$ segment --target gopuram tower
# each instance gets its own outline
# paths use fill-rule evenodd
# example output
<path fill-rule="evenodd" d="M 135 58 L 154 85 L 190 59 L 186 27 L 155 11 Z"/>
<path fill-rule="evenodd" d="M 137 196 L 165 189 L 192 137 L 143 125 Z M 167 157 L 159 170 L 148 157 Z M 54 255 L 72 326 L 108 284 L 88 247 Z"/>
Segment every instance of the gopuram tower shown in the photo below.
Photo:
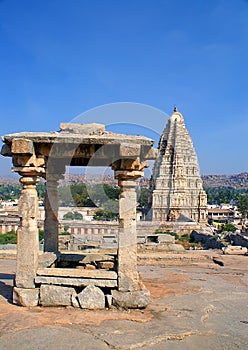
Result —
<path fill-rule="evenodd" d="M 158 147 L 159 153 L 154 165 L 153 172 L 150 182 L 150 189 L 152 194 L 150 198 L 152 213 L 152 220 L 161 222 L 170 221 L 192 221 L 202 223 L 207 223 L 207 196 L 203 188 L 202 181 L 199 172 L 199 168 L 197 158 L 191 138 L 185 126 L 184 119 L 181 113 L 179 113 L 175 107 L 173 113 L 169 119 L 167 124 L 160 138 Z"/>

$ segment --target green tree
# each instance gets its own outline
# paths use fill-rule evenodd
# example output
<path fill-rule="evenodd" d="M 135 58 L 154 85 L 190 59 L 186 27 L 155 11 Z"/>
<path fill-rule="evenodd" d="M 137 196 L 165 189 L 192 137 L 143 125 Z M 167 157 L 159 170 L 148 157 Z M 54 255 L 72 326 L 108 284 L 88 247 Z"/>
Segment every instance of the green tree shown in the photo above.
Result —
<path fill-rule="evenodd" d="M 64 220 L 74 220 L 74 213 L 72 212 L 66 212 L 68 213 L 64 214 L 63 219 Z"/>
<path fill-rule="evenodd" d="M 93 216 L 93 219 L 99 221 L 117 221 L 118 217 L 118 215 L 113 213 L 107 212 L 102 209 L 100 209 L 96 211 Z"/>
<path fill-rule="evenodd" d="M 83 218 L 82 214 L 78 212 L 74 212 L 74 220 L 83 220 Z"/>
<path fill-rule="evenodd" d="M 11 232 L 8 232 L 4 234 L 0 234 L 0 244 L 16 244 L 17 242 L 17 236 L 15 232 L 13 231 L 9 231 Z"/>
<path fill-rule="evenodd" d="M 142 188 L 138 191 L 137 195 L 137 199 L 139 207 L 142 207 L 147 208 L 148 206 L 148 202 L 149 190 L 146 188 Z"/>
<path fill-rule="evenodd" d="M 248 194 L 243 194 L 238 197 L 237 206 L 238 209 L 242 216 L 242 225 L 244 225 L 244 223 L 247 217 L 248 205 Z"/>
<path fill-rule="evenodd" d="M 225 224 L 224 226 L 223 224 L 221 230 L 223 231 L 234 232 L 236 231 L 236 227 L 232 224 Z"/>

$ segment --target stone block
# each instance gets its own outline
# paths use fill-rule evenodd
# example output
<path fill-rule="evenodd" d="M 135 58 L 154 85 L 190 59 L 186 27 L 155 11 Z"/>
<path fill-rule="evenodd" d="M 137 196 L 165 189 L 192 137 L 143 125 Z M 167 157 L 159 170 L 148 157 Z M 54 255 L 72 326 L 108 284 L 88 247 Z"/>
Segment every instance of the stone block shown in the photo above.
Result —
<path fill-rule="evenodd" d="M 150 298 L 150 293 L 146 288 L 142 290 L 131 292 L 121 292 L 116 290 L 112 290 L 111 293 L 113 298 L 112 303 L 113 305 L 121 308 L 128 309 L 144 308 L 148 305 Z"/>
<path fill-rule="evenodd" d="M 13 303 L 19 305 L 29 307 L 37 306 L 39 301 L 39 289 L 37 288 L 33 289 L 29 289 L 13 287 Z"/>
<path fill-rule="evenodd" d="M 72 303 L 72 295 L 75 295 L 75 291 L 74 288 L 59 286 L 45 285 L 41 285 L 40 290 L 40 304 L 43 306 L 70 306 Z"/>
<path fill-rule="evenodd" d="M 14 154 L 27 154 L 32 155 L 34 151 L 33 144 L 34 143 L 30 140 L 26 139 L 15 139 L 15 138 L 12 140 L 11 151 Z"/>
<path fill-rule="evenodd" d="M 97 287 L 89 285 L 82 292 L 78 294 L 78 298 L 79 302 L 81 308 L 94 310 L 95 309 L 101 309 L 105 308 L 105 296 L 102 290 Z"/>
<path fill-rule="evenodd" d="M 56 253 L 48 252 L 44 252 L 43 254 L 39 255 L 38 260 L 38 261 L 39 268 L 46 268 L 52 266 L 57 259 L 57 255 Z"/>

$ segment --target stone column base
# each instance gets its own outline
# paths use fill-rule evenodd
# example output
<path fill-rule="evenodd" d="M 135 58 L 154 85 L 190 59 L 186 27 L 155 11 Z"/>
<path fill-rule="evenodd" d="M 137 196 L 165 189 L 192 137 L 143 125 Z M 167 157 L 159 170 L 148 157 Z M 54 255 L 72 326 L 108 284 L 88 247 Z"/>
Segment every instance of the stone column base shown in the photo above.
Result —
<path fill-rule="evenodd" d="M 143 286 L 142 290 L 135 291 L 131 292 L 121 292 L 116 290 L 112 290 L 111 292 L 112 296 L 112 305 L 120 308 L 129 309 L 141 309 L 146 308 L 150 300 L 150 292 Z"/>
<path fill-rule="evenodd" d="M 33 307 L 38 305 L 39 299 L 39 288 L 32 289 L 28 289 L 15 287 L 13 289 L 13 303 L 19 305 L 27 307 Z"/>

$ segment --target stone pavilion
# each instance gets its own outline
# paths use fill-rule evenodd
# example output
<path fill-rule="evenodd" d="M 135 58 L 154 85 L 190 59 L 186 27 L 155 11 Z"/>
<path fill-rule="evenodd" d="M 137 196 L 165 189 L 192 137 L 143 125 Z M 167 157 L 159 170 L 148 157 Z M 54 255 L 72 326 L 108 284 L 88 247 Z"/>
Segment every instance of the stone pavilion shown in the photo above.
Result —
<path fill-rule="evenodd" d="M 60 132 L 28 132 L 6 135 L 3 138 L 2 156 L 12 157 L 13 170 L 21 176 L 22 189 L 19 201 L 19 215 L 21 219 L 21 228 L 18 232 L 17 261 L 13 301 L 23 306 L 71 306 L 91 309 L 114 305 L 127 308 L 145 308 L 149 301 L 149 293 L 145 288 L 139 278 L 137 271 L 136 199 L 136 187 L 138 178 L 144 175 L 144 168 L 148 166 L 148 159 L 154 159 L 153 140 L 142 136 L 132 136 L 107 132 L 103 124 L 73 124 L 65 123 L 60 125 Z M 112 168 L 120 188 L 119 209 L 119 225 L 118 252 L 117 256 L 106 255 L 100 259 L 102 264 L 97 264 L 97 268 L 88 268 L 87 257 L 82 254 L 66 255 L 58 251 L 58 182 L 63 176 L 67 165 L 74 166 L 108 166 Z M 39 178 L 44 178 L 46 182 L 45 217 L 44 230 L 44 252 L 40 255 L 37 222 L 38 201 L 36 187 Z"/>

